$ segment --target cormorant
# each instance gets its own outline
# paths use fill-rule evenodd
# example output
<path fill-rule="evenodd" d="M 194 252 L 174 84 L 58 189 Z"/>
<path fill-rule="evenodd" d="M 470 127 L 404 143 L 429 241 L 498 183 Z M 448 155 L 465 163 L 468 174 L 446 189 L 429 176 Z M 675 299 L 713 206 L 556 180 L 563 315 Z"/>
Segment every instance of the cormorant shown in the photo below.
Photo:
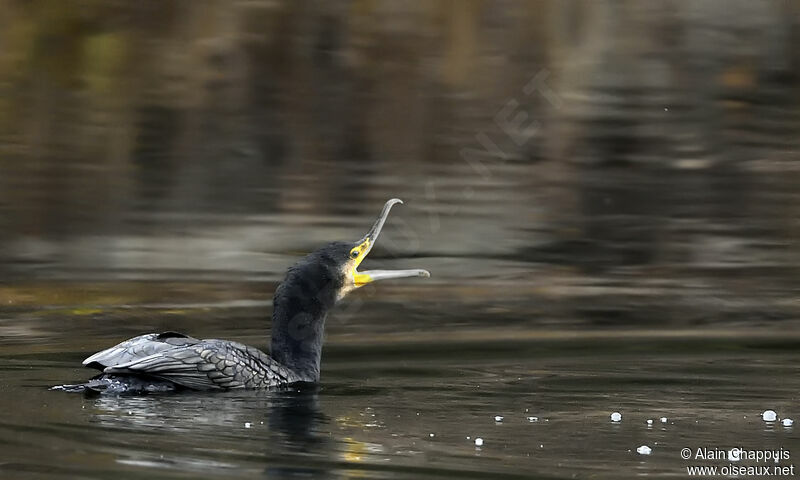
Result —
<path fill-rule="evenodd" d="M 300 382 L 317 382 L 320 377 L 320 365 L 325 320 L 329 309 L 348 293 L 366 284 L 383 279 L 430 276 L 429 271 L 418 269 L 357 271 L 358 267 L 374 246 L 392 206 L 403 201 L 395 198 L 386 202 L 380 215 L 368 233 L 358 242 L 334 242 L 311 253 L 288 269 L 285 278 L 274 293 L 270 356 L 253 347 L 236 342 L 216 339 L 199 340 L 177 332 L 151 333 L 135 337 L 86 358 L 82 365 L 103 371 L 84 384 L 53 387 L 69 391 L 96 391 L 110 393 L 139 393 L 173 391 L 179 389 L 208 390 L 273 387 Z"/>

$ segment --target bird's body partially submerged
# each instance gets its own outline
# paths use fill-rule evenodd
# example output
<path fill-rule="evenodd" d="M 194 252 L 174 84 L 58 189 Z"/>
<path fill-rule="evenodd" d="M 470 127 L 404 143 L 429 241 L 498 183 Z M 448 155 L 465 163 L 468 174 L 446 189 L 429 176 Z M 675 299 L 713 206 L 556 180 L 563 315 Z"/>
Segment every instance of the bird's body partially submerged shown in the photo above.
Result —
<path fill-rule="evenodd" d="M 90 356 L 82 363 L 86 366 L 100 369 L 102 373 L 84 384 L 55 387 L 62 390 L 77 391 L 91 390 L 112 393 L 142 393 L 172 391 L 181 389 L 208 390 L 243 388 L 266 388 L 301 382 L 317 382 L 320 377 L 320 366 L 325 320 L 329 309 L 349 292 L 367 283 L 382 279 L 430 275 L 424 270 L 374 271 L 360 272 L 356 269 L 372 248 L 392 206 L 401 200 L 393 199 L 388 201 L 374 226 L 362 240 L 354 243 L 336 242 L 311 253 L 289 269 L 285 279 L 274 292 L 271 355 L 237 342 L 214 339 L 199 340 L 176 332 L 154 333 L 138 336 Z"/>
<path fill-rule="evenodd" d="M 240 388 L 264 388 L 298 382 L 305 379 L 258 349 L 237 342 L 215 339 L 199 340 L 173 331 L 159 334 L 149 334 L 138 336 L 90 356 L 82 363 L 86 366 L 98 368 L 104 372 L 85 384 L 72 387 L 79 389 L 104 390 L 111 393 L 139 393 L 173 391 L 183 388 L 195 390 L 206 390 Z"/>

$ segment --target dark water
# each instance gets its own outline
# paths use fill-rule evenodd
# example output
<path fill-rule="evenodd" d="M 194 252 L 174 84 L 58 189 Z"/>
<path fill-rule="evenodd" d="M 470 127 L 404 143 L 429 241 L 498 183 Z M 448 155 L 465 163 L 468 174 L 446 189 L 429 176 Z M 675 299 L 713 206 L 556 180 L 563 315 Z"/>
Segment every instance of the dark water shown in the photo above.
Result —
<path fill-rule="evenodd" d="M 0 2 L 0 365 L 0 478 L 28 478 L 574 478 L 687 477 L 686 466 L 730 463 L 681 458 L 681 448 L 787 450 L 782 466 L 793 465 L 800 449 L 796 428 L 760 419 L 766 408 L 800 421 L 800 243 L 800 80 L 800 12 L 795 2 L 597 2 L 551 1 L 312 2 L 306 1 L 180 2 Z M 329 240 L 358 240 L 388 197 L 402 197 L 367 264 L 371 268 L 427 268 L 433 277 L 378 284 L 349 296 L 328 319 L 322 382 L 317 390 L 87 398 L 46 389 L 92 375 L 78 366 L 83 357 L 134 335 L 167 329 L 267 346 L 272 293 L 288 265 Z"/>
<path fill-rule="evenodd" d="M 800 338 L 789 332 L 778 334 L 762 330 L 692 329 L 679 332 L 522 329 L 496 318 L 493 325 L 467 330 L 454 318 L 412 328 L 393 326 L 404 313 L 403 307 L 388 305 L 382 312 L 365 305 L 363 316 L 341 323 L 336 314 L 347 310 L 344 304 L 331 318 L 321 386 L 314 390 L 156 395 L 142 397 L 86 396 L 46 390 L 49 385 L 85 378 L 90 372 L 77 367 L 84 355 L 140 331 L 169 327 L 264 345 L 265 337 L 264 305 L 177 305 L 114 311 L 48 311 L 20 309 L 11 319 L 6 315 L 2 345 L 2 477 L 7 478 L 193 478 L 202 475 L 241 478 L 559 478 L 585 477 L 616 478 L 643 474 L 683 478 L 687 465 L 729 465 L 727 461 L 682 460 L 681 448 L 800 450 L 796 429 L 761 420 L 761 411 L 771 407 L 782 417 L 798 418 L 797 393 L 800 388 Z M 634 451 L 643 444 L 653 448 L 648 457 Z M 608 419 L 615 410 L 624 416 L 618 425 Z M 479 449 L 473 442 L 477 436 L 485 441 Z"/>

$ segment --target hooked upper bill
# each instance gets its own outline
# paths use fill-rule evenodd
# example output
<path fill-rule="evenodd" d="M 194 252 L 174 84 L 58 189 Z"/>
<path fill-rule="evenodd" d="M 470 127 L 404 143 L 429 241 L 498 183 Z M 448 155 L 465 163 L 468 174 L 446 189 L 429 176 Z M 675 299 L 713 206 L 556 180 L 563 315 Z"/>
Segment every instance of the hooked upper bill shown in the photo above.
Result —
<path fill-rule="evenodd" d="M 371 282 L 386 279 L 413 277 L 430 277 L 430 273 L 426 270 L 422 269 L 390 270 L 370 270 L 359 272 L 357 268 L 372 249 L 385 223 L 391 209 L 397 203 L 403 204 L 402 200 L 396 198 L 392 198 L 386 202 L 379 216 L 370 230 L 361 240 L 357 242 L 357 246 L 350 251 L 350 255 L 353 260 L 352 274 L 353 282 L 357 288 Z"/>

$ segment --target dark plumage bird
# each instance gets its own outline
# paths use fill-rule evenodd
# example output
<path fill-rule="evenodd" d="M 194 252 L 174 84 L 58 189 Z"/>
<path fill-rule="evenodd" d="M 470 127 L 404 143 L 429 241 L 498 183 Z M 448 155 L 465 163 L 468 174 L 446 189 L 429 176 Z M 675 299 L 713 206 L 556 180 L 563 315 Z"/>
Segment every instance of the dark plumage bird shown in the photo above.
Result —
<path fill-rule="evenodd" d="M 83 366 L 100 369 L 101 373 L 84 384 L 53 387 L 69 391 L 99 391 L 111 393 L 139 393 L 169 391 L 181 389 L 204 390 L 271 387 L 301 382 L 317 382 L 319 378 L 325 319 L 330 308 L 348 293 L 368 283 L 383 279 L 431 276 L 426 270 L 378 270 L 359 272 L 357 268 L 373 247 L 392 206 L 403 201 L 391 198 L 386 204 L 371 230 L 358 242 L 334 242 L 313 252 L 291 267 L 274 294 L 270 356 L 256 348 L 236 342 L 216 339 L 199 340 L 176 332 L 154 333 L 138 336 L 84 359 Z"/>

